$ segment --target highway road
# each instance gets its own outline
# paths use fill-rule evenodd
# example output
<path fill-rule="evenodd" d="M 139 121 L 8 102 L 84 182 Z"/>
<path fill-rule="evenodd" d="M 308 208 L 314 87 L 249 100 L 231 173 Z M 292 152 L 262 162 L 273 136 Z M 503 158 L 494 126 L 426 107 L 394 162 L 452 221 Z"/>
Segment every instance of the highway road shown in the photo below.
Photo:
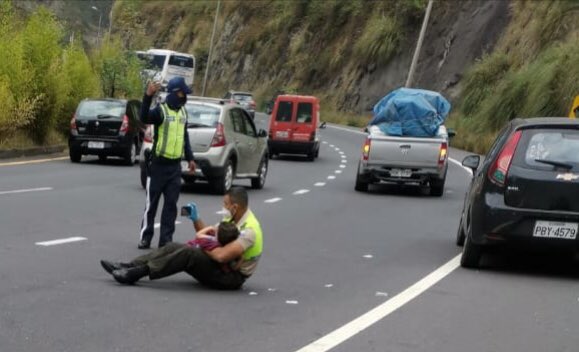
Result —
<path fill-rule="evenodd" d="M 249 190 L 251 208 L 260 219 L 264 230 L 264 253 L 257 270 L 240 291 L 228 292 L 205 289 L 184 273 L 158 281 L 143 280 L 133 286 L 121 286 L 100 268 L 99 259 L 125 260 L 144 253 L 137 249 L 140 221 L 145 203 L 145 191 L 140 187 L 138 166 L 128 167 L 113 159 L 101 164 L 97 158 L 86 157 L 81 164 L 72 164 L 66 157 L 40 162 L 20 161 L 0 161 L 0 352 L 206 351 L 220 352 L 424 351 L 464 352 L 469 351 L 577 351 L 579 344 L 579 288 L 576 262 L 555 256 L 494 253 L 487 258 L 483 270 L 465 270 L 458 265 L 461 248 L 453 244 L 464 197 L 471 175 L 458 164 L 467 153 L 452 149 L 445 195 L 435 199 L 418 187 L 379 186 L 366 193 L 354 192 L 355 173 L 364 135 L 358 129 L 330 126 L 322 131 L 320 157 L 314 163 L 297 156 L 283 156 L 272 161 L 264 190 Z M 205 222 L 218 222 L 223 198 L 212 193 L 204 182 L 183 187 L 179 204 L 195 201 Z M 191 223 L 180 217 L 173 240 L 186 241 L 193 236 Z M 268 116 L 257 113 L 258 124 L 265 128 Z M 234 184 L 249 187 L 249 181 L 240 180 Z"/>

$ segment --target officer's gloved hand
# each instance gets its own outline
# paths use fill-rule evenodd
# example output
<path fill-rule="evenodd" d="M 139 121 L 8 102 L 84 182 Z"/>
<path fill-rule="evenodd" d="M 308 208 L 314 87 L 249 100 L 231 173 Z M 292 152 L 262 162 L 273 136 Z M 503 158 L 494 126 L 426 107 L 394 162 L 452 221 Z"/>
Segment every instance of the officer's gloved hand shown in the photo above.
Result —
<path fill-rule="evenodd" d="M 190 212 L 189 218 L 193 221 L 195 221 L 199 219 L 199 216 L 196 203 L 192 202 L 190 203 L 188 203 L 187 206 L 189 208 Z"/>

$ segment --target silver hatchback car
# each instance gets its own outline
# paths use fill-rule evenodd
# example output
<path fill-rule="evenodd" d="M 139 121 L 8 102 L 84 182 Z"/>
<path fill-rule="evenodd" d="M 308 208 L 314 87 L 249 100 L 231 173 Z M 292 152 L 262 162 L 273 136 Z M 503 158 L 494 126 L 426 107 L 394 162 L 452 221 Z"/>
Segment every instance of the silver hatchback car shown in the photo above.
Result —
<path fill-rule="evenodd" d="M 188 115 L 188 133 L 197 166 L 197 170 L 192 174 L 188 172 L 188 168 L 183 164 L 182 178 L 187 183 L 192 183 L 200 179 L 208 181 L 217 193 L 223 194 L 231 188 L 234 179 L 250 179 L 252 188 L 259 189 L 264 188 L 268 169 L 267 132 L 263 130 L 257 130 L 253 121 L 246 110 L 235 104 L 230 104 L 218 99 L 188 97 L 186 108 Z M 141 181 L 146 180 L 148 159 L 150 159 L 152 144 L 146 144 L 144 148 L 141 166 Z"/>

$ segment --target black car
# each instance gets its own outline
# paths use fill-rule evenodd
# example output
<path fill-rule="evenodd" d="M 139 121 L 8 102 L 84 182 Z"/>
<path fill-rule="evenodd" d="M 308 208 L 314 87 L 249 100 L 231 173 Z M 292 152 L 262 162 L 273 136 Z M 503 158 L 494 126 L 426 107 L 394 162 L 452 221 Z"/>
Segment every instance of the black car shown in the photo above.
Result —
<path fill-rule="evenodd" d="M 512 120 L 500 133 L 479 169 L 480 157 L 476 155 L 467 156 L 462 162 L 463 166 L 473 169 L 474 176 L 465 200 L 456 240 L 458 245 L 464 245 L 461 262 L 462 267 L 478 267 L 482 255 L 486 248 L 493 245 L 536 246 L 540 248 L 569 250 L 575 253 L 579 247 L 578 229 L 579 219 L 579 120 L 564 118 L 533 118 Z"/>
<path fill-rule="evenodd" d="M 143 141 L 144 131 L 143 124 L 138 120 L 141 104 L 138 100 L 106 99 L 84 99 L 79 105 L 71 122 L 69 137 L 69 150 L 70 160 L 75 163 L 80 162 L 83 155 L 97 155 L 102 162 L 109 156 L 121 157 L 127 165 L 134 165 Z"/>

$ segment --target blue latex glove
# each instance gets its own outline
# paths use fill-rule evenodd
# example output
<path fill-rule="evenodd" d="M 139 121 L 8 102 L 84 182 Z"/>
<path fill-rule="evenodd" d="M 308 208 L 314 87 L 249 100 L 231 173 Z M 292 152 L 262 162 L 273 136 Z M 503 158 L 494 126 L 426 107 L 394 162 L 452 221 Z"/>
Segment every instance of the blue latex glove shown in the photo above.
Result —
<path fill-rule="evenodd" d="M 190 215 L 189 218 L 193 221 L 195 221 L 199 219 L 199 217 L 196 203 L 192 202 L 190 203 L 188 203 L 187 206 L 188 207 L 190 211 Z"/>

